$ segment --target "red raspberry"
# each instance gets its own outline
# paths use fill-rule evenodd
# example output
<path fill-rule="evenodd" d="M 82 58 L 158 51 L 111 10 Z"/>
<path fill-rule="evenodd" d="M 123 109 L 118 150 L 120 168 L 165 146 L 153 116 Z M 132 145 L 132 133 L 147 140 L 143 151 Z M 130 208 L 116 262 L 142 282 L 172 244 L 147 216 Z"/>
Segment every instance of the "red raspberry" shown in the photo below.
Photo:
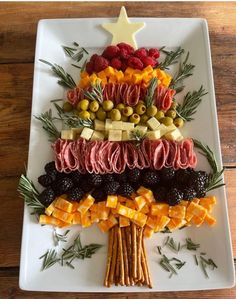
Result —
<path fill-rule="evenodd" d="M 110 63 L 110 66 L 118 70 L 120 70 L 122 65 L 122 63 L 120 59 L 118 58 L 113 58 Z"/>
<path fill-rule="evenodd" d="M 149 65 L 153 67 L 156 65 L 156 61 L 153 57 L 147 56 L 148 57 L 143 57 L 142 60 L 144 67 L 145 67 Z"/>
<path fill-rule="evenodd" d="M 151 48 L 150 50 L 149 48 L 148 55 L 150 56 L 154 58 L 154 59 L 158 59 L 160 56 L 160 51 L 159 50 L 155 48 Z"/>
<path fill-rule="evenodd" d="M 90 76 L 93 72 L 94 66 L 93 61 L 92 63 L 91 61 L 87 63 L 86 66 L 86 71 Z"/>
<path fill-rule="evenodd" d="M 121 43 L 117 44 L 117 45 L 121 51 L 121 49 L 125 49 L 128 53 L 129 54 L 133 54 L 134 52 L 134 48 L 128 44 L 124 43 Z"/>
<path fill-rule="evenodd" d="M 133 56 L 134 57 L 130 57 L 128 60 L 128 66 L 134 69 L 138 69 L 141 70 L 143 69 L 143 65 L 142 61 L 138 58 Z"/>
<path fill-rule="evenodd" d="M 103 70 L 108 67 L 109 63 L 107 59 L 101 56 L 97 56 L 94 62 L 94 68 L 95 72 L 99 72 Z"/>
<path fill-rule="evenodd" d="M 142 59 L 142 58 L 147 56 L 147 50 L 145 48 L 141 48 L 137 50 L 136 50 L 134 54 L 134 56 L 135 56 L 140 59 Z"/>
<path fill-rule="evenodd" d="M 93 54 L 90 59 L 90 62 L 94 63 L 96 58 L 100 55 L 97 54 Z"/>
<path fill-rule="evenodd" d="M 126 68 L 127 70 L 127 65 L 126 61 L 122 61 L 121 69 L 123 73 L 124 71 L 125 73 Z"/>
<path fill-rule="evenodd" d="M 112 59 L 112 58 L 120 56 L 119 55 L 120 51 L 119 47 L 115 46 L 108 46 L 104 51 L 102 55 L 104 57 L 108 59 Z"/>
<path fill-rule="evenodd" d="M 130 55 L 126 49 L 122 48 L 121 50 L 120 48 L 120 58 L 123 59 L 127 60 L 130 56 Z"/>

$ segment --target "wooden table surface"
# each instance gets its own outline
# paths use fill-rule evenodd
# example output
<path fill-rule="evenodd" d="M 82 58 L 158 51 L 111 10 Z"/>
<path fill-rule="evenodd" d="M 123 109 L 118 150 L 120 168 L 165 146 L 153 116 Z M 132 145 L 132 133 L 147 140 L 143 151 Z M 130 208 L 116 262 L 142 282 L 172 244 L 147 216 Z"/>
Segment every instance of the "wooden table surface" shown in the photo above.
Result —
<path fill-rule="evenodd" d="M 16 191 L 20 174 L 24 172 L 24 166 L 27 160 L 33 74 L 36 29 L 38 20 L 48 18 L 114 17 L 118 15 L 121 5 L 125 5 L 129 16 L 144 17 L 197 17 L 206 18 L 209 26 L 215 86 L 218 112 L 223 162 L 226 169 L 225 175 L 234 254 L 236 258 L 236 127 L 236 86 L 235 82 L 236 68 L 236 2 L 191 2 L 187 3 L 159 2 L 149 2 L 83 3 L 63 2 L 57 3 L 19 3 L 1 2 L 0 7 L 0 198 L 2 207 L 0 211 L 1 226 L 0 231 L 0 298 L 95 298 L 93 294 L 66 294 L 25 292 L 20 290 L 18 286 L 19 265 L 23 208 L 23 203 Z M 131 294 L 104 294 L 96 295 L 96 298 L 171 298 L 236 298 L 236 286 L 232 289 L 195 292 L 190 292 Z"/>

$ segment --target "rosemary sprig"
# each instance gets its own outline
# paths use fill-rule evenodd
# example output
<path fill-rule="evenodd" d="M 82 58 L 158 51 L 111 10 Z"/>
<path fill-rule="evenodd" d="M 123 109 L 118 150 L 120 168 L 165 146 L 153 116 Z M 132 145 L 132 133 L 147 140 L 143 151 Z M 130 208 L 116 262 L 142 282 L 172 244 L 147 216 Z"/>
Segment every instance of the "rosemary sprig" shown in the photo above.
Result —
<path fill-rule="evenodd" d="M 67 47 L 69 46 L 62 46 L 63 49 L 66 55 L 70 57 L 74 57 L 73 56 L 77 50 L 77 48 Z"/>
<path fill-rule="evenodd" d="M 163 233 L 173 233 L 166 227 L 161 231 L 159 232 Z"/>
<path fill-rule="evenodd" d="M 186 244 L 182 245 L 182 247 L 186 247 L 188 251 L 189 250 L 192 251 L 190 250 L 196 251 L 199 247 L 200 249 L 200 244 L 195 243 L 190 239 L 192 238 L 186 238 Z"/>
<path fill-rule="evenodd" d="M 32 181 L 28 179 L 25 175 L 22 174 L 20 180 L 19 179 L 19 184 L 17 190 L 20 194 L 23 199 L 24 197 L 25 202 L 27 205 L 28 206 L 33 209 L 33 210 L 32 214 L 36 214 L 39 215 L 43 213 L 45 208 L 45 206 L 38 200 L 39 193 L 35 187 Z"/>
<path fill-rule="evenodd" d="M 184 53 L 184 49 L 183 49 L 180 47 L 178 47 L 177 50 L 173 51 L 167 51 L 162 48 L 159 50 L 161 51 L 165 54 L 166 54 L 165 60 L 158 65 L 156 66 L 159 68 L 163 70 L 167 69 L 168 70 L 170 65 L 176 64 L 181 55 Z"/>
<path fill-rule="evenodd" d="M 101 83 L 97 80 L 95 84 L 92 85 L 92 87 L 91 91 L 86 91 L 84 92 L 84 96 L 88 99 L 92 100 L 96 100 L 100 103 L 104 102 L 103 101 L 103 98 L 102 87 Z"/>
<path fill-rule="evenodd" d="M 177 273 L 176 269 L 179 270 L 186 264 L 185 260 L 184 262 L 179 259 L 175 258 L 175 257 L 170 259 L 165 255 L 163 253 L 161 260 L 160 259 L 159 263 L 164 270 L 168 272 L 171 272 L 171 275 L 168 277 L 171 278 L 173 274 L 178 275 L 178 271 Z M 171 263 L 172 261 L 172 265 Z"/>
<path fill-rule="evenodd" d="M 182 64 L 180 63 L 179 69 L 177 73 L 172 79 L 170 84 L 170 88 L 176 89 L 179 84 L 181 84 L 181 87 L 177 89 L 179 93 L 184 87 L 182 83 L 184 79 L 188 78 L 188 77 L 193 75 L 193 73 L 192 72 L 195 67 L 196 66 L 188 62 L 189 56 L 189 52 L 188 52 L 185 59 Z"/>
<path fill-rule="evenodd" d="M 76 83 L 75 82 L 71 76 L 71 75 L 66 72 L 65 71 L 62 67 L 56 64 L 53 64 L 45 60 L 41 59 L 38 60 L 42 62 L 43 63 L 49 65 L 54 74 L 59 78 L 61 79 L 59 81 L 58 79 L 58 84 L 64 87 L 73 89 L 74 88 L 76 87 Z"/>
<path fill-rule="evenodd" d="M 203 87 L 204 86 L 201 86 L 198 91 L 188 92 L 185 96 L 182 104 L 179 104 L 176 109 L 176 111 L 177 115 L 185 121 L 189 121 L 193 120 L 192 115 L 196 113 L 197 108 L 201 102 L 202 101 L 202 97 L 207 94 L 207 93 Z"/>
<path fill-rule="evenodd" d="M 150 107 L 153 103 L 153 99 L 157 86 L 158 82 L 157 78 L 152 78 L 149 85 L 146 93 L 145 100 L 144 100 L 146 104 L 147 107 Z"/>
<path fill-rule="evenodd" d="M 42 270 L 42 271 L 47 269 L 51 267 L 56 263 L 61 260 L 59 259 L 61 258 L 58 258 L 57 254 L 55 250 L 56 249 L 49 249 L 51 250 L 47 250 L 47 252 L 38 259 L 43 259 L 43 262 L 41 270 Z"/>
<path fill-rule="evenodd" d="M 41 122 L 43 126 L 43 128 L 49 137 L 49 141 L 53 142 L 54 141 L 59 138 L 60 138 L 60 133 L 56 127 L 54 123 L 55 118 L 52 116 L 52 112 L 50 108 L 49 111 L 45 112 L 46 113 L 42 113 L 38 116 L 35 116 L 35 118 Z"/>
<path fill-rule="evenodd" d="M 180 248 L 180 241 L 178 244 L 176 241 L 175 242 L 173 238 L 168 236 L 164 244 L 164 246 L 168 246 L 169 248 L 175 252 L 179 252 Z"/>
<path fill-rule="evenodd" d="M 79 62 L 83 59 L 84 55 L 84 53 L 89 54 L 87 50 L 86 49 L 82 47 L 83 48 L 79 48 L 79 44 L 75 42 L 72 44 L 77 48 L 74 48 L 66 46 L 62 46 L 63 49 L 66 55 L 70 57 L 77 62 Z"/>
<path fill-rule="evenodd" d="M 61 234 L 57 233 L 56 229 L 54 229 L 53 234 L 53 235 L 55 246 L 58 246 L 59 244 L 59 242 L 67 242 L 67 235 L 70 231 L 71 230 L 67 230 L 64 234 Z"/>
<path fill-rule="evenodd" d="M 217 171 L 216 173 L 211 173 L 209 176 L 208 180 L 208 184 L 206 190 L 208 192 L 215 189 L 219 188 L 225 185 L 226 184 L 222 183 L 222 175 L 224 171 L 224 167 L 221 171 Z"/>
<path fill-rule="evenodd" d="M 141 132 L 140 130 L 134 130 L 136 131 L 132 131 L 131 134 L 132 139 L 134 140 L 139 144 L 141 143 L 146 136 L 146 134 Z"/>

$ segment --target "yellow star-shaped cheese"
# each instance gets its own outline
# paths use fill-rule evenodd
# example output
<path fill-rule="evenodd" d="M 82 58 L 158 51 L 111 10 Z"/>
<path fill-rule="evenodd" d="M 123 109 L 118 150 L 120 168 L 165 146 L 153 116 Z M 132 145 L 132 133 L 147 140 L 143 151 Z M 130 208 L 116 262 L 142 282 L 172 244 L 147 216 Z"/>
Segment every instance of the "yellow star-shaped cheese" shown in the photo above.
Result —
<path fill-rule="evenodd" d="M 125 7 L 122 7 L 120 11 L 120 12 L 117 23 L 112 23 L 102 24 L 102 27 L 112 34 L 113 36 L 111 44 L 117 44 L 121 42 L 124 42 L 129 44 L 135 48 L 137 50 L 137 46 L 135 38 L 135 34 L 142 29 L 145 25 L 146 24 L 142 22 L 138 23 L 130 23 L 129 19 L 128 19 Z"/>

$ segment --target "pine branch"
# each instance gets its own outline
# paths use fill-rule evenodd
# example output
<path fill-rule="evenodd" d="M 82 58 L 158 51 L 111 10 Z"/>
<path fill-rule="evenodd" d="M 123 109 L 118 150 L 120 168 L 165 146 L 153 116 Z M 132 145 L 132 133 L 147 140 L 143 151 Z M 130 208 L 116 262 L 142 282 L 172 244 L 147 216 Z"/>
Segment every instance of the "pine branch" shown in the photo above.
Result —
<path fill-rule="evenodd" d="M 165 60 L 158 65 L 155 67 L 157 67 L 163 70 L 167 69 L 168 70 L 170 65 L 176 64 L 178 61 L 178 60 L 184 52 L 184 51 L 185 50 L 180 47 L 178 47 L 176 51 L 168 51 L 164 50 L 164 47 L 159 50 L 161 51 L 165 54 L 166 54 Z"/>

